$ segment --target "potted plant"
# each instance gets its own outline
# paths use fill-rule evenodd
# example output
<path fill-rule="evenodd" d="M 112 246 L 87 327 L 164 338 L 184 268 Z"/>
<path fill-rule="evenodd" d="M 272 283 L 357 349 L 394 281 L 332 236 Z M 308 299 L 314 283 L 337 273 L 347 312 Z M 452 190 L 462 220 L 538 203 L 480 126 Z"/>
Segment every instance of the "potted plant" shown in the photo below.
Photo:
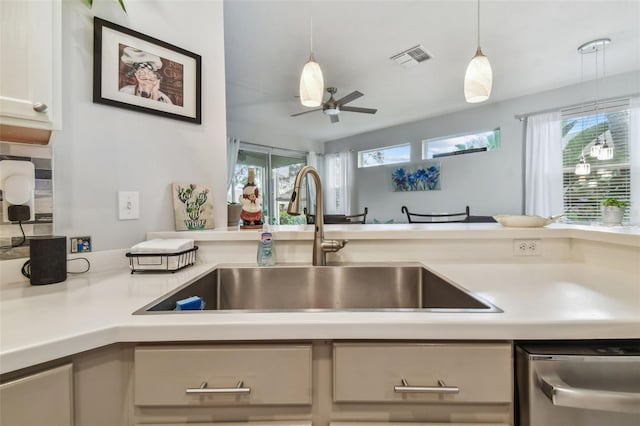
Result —
<path fill-rule="evenodd" d="M 609 225 L 621 225 L 623 219 L 624 213 L 627 203 L 623 201 L 618 200 L 617 198 L 610 197 L 603 200 L 602 205 L 602 223 Z"/>

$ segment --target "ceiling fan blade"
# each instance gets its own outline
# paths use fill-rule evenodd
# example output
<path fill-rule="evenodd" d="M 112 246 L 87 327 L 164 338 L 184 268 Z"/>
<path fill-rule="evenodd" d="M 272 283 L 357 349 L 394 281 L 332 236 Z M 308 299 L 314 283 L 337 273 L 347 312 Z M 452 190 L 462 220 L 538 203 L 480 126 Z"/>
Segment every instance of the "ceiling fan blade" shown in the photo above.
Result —
<path fill-rule="evenodd" d="M 363 96 L 363 93 L 362 93 L 358 91 L 355 91 L 347 95 L 336 101 L 336 104 L 341 105 L 343 105 Z"/>
<path fill-rule="evenodd" d="M 322 109 L 323 108 L 319 108 L 317 109 L 309 110 L 294 114 L 289 115 L 292 117 L 295 117 L 301 115 L 316 111 L 321 111 Z"/>
<path fill-rule="evenodd" d="M 339 116 L 337 115 L 329 115 L 331 123 L 335 123 L 339 122 Z"/>
<path fill-rule="evenodd" d="M 377 111 L 377 109 L 374 109 L 357 107 L 341 106 L 340 109 L 341 111 L 358 112 L 362 113 L 375 114 Z"/>

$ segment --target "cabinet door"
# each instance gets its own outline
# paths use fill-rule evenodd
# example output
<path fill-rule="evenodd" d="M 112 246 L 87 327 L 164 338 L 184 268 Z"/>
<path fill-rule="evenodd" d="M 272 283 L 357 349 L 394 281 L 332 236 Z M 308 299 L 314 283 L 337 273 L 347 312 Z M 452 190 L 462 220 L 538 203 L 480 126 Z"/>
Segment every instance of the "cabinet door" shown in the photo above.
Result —
<path fill-rule="evenodd" d="M 0 1 L 0 123 L 17 126 L 53 129 L 58 126 L 56 114 L 61 113 L 55 102 L 60 102 L 59 90 L 60 86 L 60 0 L 48 1 Z"/>
<path fill-rule="evenodd" d="M 0 425 L 21 426 L 43 425 L 52 426 L 73 426 L 72 382 L 72 364 L 66 365 L 35 374 L 0 385 Z"/>
<path fill-rule="evenodd" d="M 329 426 L 510 426 L 503 423 L 461 423 L 457 422 L 451 423 L 412 423 L 402 422 L 398 423 L 390 422 L 376 422 L 356 421 L 351 422 L 330 422 Z"/>
<path fill-rule="evenodd" d="M 251 421 L 247 422 L 226 422 L 204 423 L 197 423 L 198 426 L 240 426 L 244 425 L 249 426 L 312 426 L 311 421 Z M 146 423 L 144 424 L 136 424 L 136 426 L 189 426 L 189 423 L 174 423 L 150 424 Z M 485 426 L 495 426 L 493 425 L 482 425 Z M 194 423 L 191 423 L 192 426 Z"/>

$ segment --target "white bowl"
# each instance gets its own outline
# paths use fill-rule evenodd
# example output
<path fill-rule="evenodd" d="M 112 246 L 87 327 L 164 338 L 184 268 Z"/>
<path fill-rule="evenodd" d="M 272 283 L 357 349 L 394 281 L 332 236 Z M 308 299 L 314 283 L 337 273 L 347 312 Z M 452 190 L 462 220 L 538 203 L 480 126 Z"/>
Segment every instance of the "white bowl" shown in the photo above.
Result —
<path fill-rule="evenodd" d="M 508 227 L 543 227 L 552 223 L 563 215 L 554 216 L 547 218 L 539 216 L 531 215 L 497 215 L 492 217 L 503 226 Z"/>

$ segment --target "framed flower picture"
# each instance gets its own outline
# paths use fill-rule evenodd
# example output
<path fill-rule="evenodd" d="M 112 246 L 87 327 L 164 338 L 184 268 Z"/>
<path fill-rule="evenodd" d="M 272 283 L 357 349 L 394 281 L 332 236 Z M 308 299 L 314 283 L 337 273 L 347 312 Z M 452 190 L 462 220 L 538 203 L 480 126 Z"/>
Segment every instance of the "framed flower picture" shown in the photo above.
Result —
<path fill-rule="evenodd" d="M 431 162 L 419 165 L 410 165 L 393 168 L 391 172 L 391 178 L 393 191 L 397 192 L 402 191 L 429 191 L 441 189 L 440 172 L 440 163 L 436 162 Z"/>
<path fill-rule="evenodd" d="M 175 119 L 201 124 L 201 57 L 194 53 L 162 41 L 99 18 L 94 17 L 94 63 L 93 102 L 159 115 Z"/>

